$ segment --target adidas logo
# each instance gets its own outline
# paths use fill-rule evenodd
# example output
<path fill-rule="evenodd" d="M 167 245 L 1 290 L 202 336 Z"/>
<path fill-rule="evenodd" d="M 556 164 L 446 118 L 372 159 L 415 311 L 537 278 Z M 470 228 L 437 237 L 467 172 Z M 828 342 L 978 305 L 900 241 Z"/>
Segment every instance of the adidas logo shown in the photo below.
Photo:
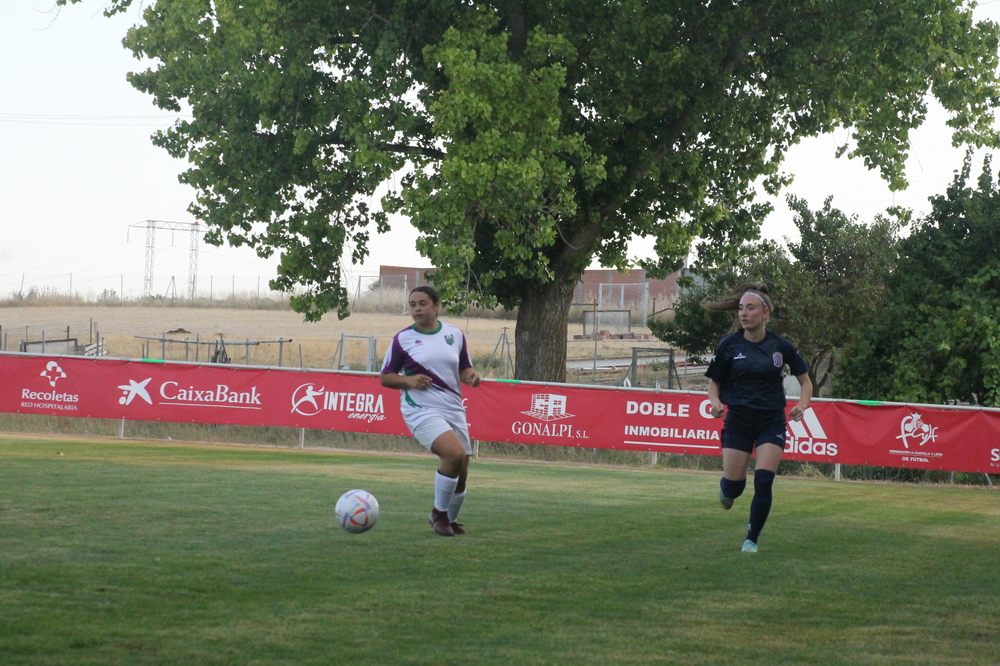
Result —
<path fill-rule="evenodd" d="M 836 443 L 825 441 L 828 437 L 812 407 L 808 408 L 800 421 L 787 421 L 785 451 L 789 453 L 797 453 L 815 455 L 835 456 L 838 452 L 838 447 Z"/>

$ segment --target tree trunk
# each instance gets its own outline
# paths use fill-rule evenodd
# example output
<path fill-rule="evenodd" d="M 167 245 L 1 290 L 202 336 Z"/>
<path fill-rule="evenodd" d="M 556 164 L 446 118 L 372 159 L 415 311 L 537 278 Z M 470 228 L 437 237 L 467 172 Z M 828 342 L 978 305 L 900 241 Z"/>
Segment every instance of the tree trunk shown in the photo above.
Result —
<path fill-rule="evenodd" d="M 566 377 L 568 315 L 576 284 L 574 280 L 557 279 L 551 283 L 523 295 L 519 308 L 515 333 L 516 353 L 515 377 L 519 379 L 541 381 L 564 382 Z"/>

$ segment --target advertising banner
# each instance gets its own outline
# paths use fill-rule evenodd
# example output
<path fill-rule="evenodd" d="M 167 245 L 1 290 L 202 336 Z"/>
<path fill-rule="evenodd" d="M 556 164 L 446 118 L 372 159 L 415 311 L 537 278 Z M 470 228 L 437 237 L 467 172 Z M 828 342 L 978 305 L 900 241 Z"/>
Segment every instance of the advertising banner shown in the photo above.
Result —
<path fill-rule="evenodd" d="M 131 420 L 295 427 L 379 434 L 410 435 L 399 411 L 400 392 L 381 387 L 377 376 L 361 373 L 13 354 L 0 354 L 0 412 Z M 486 380 L 477 388 L 464 388 L 471 437 L 479 440 L 564 446 L 719 455 L 722 420 L 711 418 L 705 393 Z M 814 400 L 802 419 L 788 423 L 784 458 L 789 460 L 960 471 L 1000 473 L 1000 410 L 822 400 Z"/>
<path fill-rule="evenodd" d="M 381 387 L 377 377 L 343 373 L 208 365 L 68 357 L 47 357 L 0 354 L 0 411 L 6 412 L 94 418 L 265 426 L 284 426 L 385 434 L 410 435 L 399 412 L 399 392 Z"/>
<path fill-rule="evenodd" d="M 466 390 L 470 428 L 474 438 L 523 443 L 719 455 L 722 420 L 711 418 L 707 394 L 606 388 L 580 388 L 572 386 L 487 382 L 478 389 Z M 815 399 L 800 421 L 789 421 L 783 459 L 804 461 L 977 472 L 1000 473 L 1000 410 L 893 404 L 872 404 Z"/>

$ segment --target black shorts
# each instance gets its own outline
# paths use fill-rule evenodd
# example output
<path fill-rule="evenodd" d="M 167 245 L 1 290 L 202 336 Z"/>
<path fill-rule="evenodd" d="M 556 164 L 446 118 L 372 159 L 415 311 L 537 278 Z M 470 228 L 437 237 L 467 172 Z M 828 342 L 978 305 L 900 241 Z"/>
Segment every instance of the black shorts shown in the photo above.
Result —
<path fill-rule="evenodd" d="M 735 449 L 751 454 L 756 446 L 769 443 L 784 447 L 786 431 L 786 418 L 784 410 L 762 410 L 748 407 L 734 406 L 727 409 L 721 436 L 721 445 L 723 449 L 728 448 Z"/>

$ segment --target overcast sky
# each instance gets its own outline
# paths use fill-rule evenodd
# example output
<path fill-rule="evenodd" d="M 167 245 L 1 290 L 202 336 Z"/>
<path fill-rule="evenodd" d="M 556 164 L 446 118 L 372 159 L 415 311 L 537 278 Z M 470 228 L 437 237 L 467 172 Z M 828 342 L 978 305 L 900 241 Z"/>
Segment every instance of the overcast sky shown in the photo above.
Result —
<path fill-rule="evenodd" d="M 0 0 L 0 155 L 0 297 L 33 287 L 46 291 L 99 294 L 107 289 L 133 296 L 142 294 L 146 252 L 146 229 L 137 226 L 148 220 L 194 223 L 187 209 L 194 192 L 176 180 L 186 166 L 150 143 L 150 133 L 169 126 L 176 117 L 156 109 L 149 97 L 131 88 L 124 76 L 140 65 L 120 44 L 137 11 L 110 19 L 102 15 L 103 0 L 88 0 L 55 13 L 53 0 Z M 941 193 L 961 165 L 964 150 L 952 148 L 944 114 L 933 110 L 927 123 L 915 133 L 907 173 L 910 189 L 892 194 L 876 173 L 866 171 L 858 161 L 834 160 L 835 149 L 848 138 L 845 132 L 804 142 L 791 152 L 784 168 L 796 178 L 788 191 L 806 199 L 815 210 L 832 194 L 835 206 L 866 221 L 893 204 L 927 212 L 927 197 Z M 260 260 L 250 251 L 201 245 L 199 256 L 199 291 L 219 294 L 265 288 L 276 262 Z M 172 278 L 178 295 L 186 293 L 190 237 L 184 232 L 158 231 L 154 256 L 153 293 L 167 294 Z M 367 265 L 351 268 L 353 285 L 359 276 L 377 274 L 379 264 L 427 266 L 413 248 L 416 233 L 404 220 L 391 234 L 376 239 Z M 766 237 L 778 239 L 795 233 L 787 208 L 780 202 L 762 231 Z M 977 10 L 977 17 L 1000 21 L 1000 0 L 987 0 Z M 640 254 L 649 246 L 639 241 L 634 248 Z"/>

